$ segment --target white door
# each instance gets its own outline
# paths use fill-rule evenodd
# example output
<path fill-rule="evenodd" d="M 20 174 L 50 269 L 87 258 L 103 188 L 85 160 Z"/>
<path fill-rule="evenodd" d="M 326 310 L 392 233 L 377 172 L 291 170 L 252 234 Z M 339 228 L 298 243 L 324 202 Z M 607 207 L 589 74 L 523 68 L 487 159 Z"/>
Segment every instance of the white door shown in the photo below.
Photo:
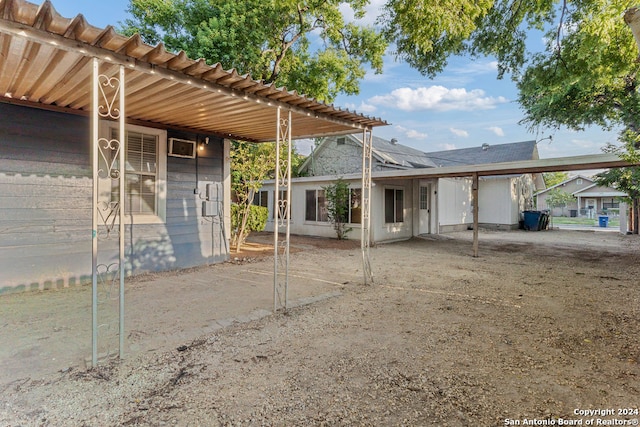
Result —
<path fill-rule="evenodd" d="M 420 186 L 419 195 L 419 234 L 430 234 L 430 205 L 429 200 L 430 186 Z"/>
<path fill-rule="evenodd" d="M 586 202 L 587 216 L 590 218 L 595 218 L 596 208 L 596 200 L 594 199 L 587 199 Z"/>

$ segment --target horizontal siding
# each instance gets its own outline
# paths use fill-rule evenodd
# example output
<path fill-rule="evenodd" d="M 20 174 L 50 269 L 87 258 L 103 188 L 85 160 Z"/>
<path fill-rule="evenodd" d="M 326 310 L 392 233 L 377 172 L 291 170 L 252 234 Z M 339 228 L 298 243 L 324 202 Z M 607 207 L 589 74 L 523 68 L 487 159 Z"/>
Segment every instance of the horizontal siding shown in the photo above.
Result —
<path fill-rule="evenodd" d="M 91 179 L 92 174 L 91 169 L 88 163 L 84 165 L 80 165 L 64 163 L 53 163 L 45 158 L 39 161 L 29 160 L 19 160 L 21 161 L 9 160 L 0 158 L 0 169 L 3 173 L 42 176 L 84 177 Z M 3 149 L 0 145 L 0 151 Z"/>
<path fill-rule="evenodd" d="M 91 282 L 92 174 L 90 163 L 89 118 L 0 103 L 0 294 L 33 289 L 52 289 Z M 228 255 L 220 253 L 220 226 L 200 217 L 206 183 L 223 181 L 223 145 L 221 140 L 213 137 L 198 159 L 167 157 L 166 224 L 136 224 L 126 226 L 125 249 L 127 256 L 127 274 L 183 268 L 223 261 Z M 117 258 L 117 241 L 100 241 L 99 262 L 110 263 Z M 169 132 L 168 136 L 195 140 L 195 135 Z M 201 195 L 194 194 L 194 188 L 199 188 Z"/>

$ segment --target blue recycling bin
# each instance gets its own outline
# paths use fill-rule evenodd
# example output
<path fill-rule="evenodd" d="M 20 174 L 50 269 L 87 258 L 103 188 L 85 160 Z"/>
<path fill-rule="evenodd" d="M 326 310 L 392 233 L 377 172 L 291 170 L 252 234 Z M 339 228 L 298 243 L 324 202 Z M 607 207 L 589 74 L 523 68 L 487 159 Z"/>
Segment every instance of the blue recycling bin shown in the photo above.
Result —
<path fill-rule="evenodd" d="M 540 231 L 540 221 L 543 213 L 540 211 L 524 211 L 524 229 L 532 231 Z"/>
<path fill-rule="evenodd" d="M 608 216 L 599 216 L 599 226 L 605 228 L 608 226 L 608 222 L 609 220 Z"/>

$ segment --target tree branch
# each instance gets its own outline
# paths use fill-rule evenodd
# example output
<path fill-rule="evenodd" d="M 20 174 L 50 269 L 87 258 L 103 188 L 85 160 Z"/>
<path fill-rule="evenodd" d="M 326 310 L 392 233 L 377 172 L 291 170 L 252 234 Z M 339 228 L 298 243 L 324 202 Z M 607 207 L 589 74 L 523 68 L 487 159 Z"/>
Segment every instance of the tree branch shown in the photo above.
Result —
<path fill-rule="evenodd" d="M 558 53 L 558 55 L 560 55 L 561 47 L 561 40 L 560 42 L 561 37 L 562 27 L 563 27 L 565 14 L 567 10 L 567 1 L 563 0 L 562 10 L 556 34 L 556 49 Z"/>
<path fill-rule="evenodd" d="M 271 83 L 275 81 L 279 75 L 280 71 L 280 65 L 284 59 L 288 50 L 301 38 L 303 34 L 314 30 L 318 28 L 325 28 L 325 21 L 322 16 L 318 17 L 310 27 L 304 19 L 306 13 L 311 9 L 309 5 L 302 7 L 298 5 L 297 9 L 299 30 L 297 32 L 291 31 L 291 38 L 287 40 L 288 31 L 284 31 L 281 40 L 281 48 L 280 52 L 276 54 L 270 76 L 266 81 L 266 83 Z M 275 53 L 275 50 L 270 49 L 263 52 L 263 55 L 267 53 Z"/>

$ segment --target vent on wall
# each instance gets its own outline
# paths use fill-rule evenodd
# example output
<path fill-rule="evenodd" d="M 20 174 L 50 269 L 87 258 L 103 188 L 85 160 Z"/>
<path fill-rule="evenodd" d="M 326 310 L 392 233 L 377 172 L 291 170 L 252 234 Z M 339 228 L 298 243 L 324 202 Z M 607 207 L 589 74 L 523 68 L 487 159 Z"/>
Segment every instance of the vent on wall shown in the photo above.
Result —
<path fill-rule="evenodd" d="M 169 156 L 187 158 L 195 158 L 196 154 L 196 142 L 194 141 L 175 138 L 169 138 L 168 154 Z"/>
<path fill-rule="evenodd" d="M 341 138 L 337 138 L 337 145 L 344 145 L 345 143 L 345 138 L 343 137 L 339 137 Z"/>

